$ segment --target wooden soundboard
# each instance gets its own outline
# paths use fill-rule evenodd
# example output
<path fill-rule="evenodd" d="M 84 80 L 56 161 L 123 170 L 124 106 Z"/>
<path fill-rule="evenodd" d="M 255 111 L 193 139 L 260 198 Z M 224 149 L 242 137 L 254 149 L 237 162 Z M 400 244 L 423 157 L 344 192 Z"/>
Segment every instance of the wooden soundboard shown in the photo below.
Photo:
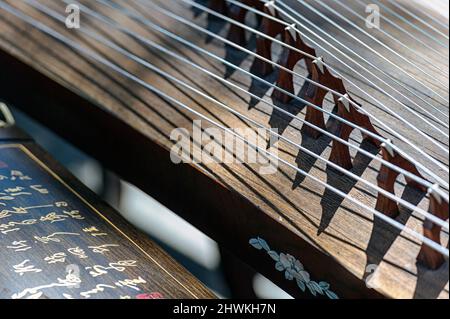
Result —
<path fill-rule="evenodd" d="M 363 209 L 343 200 L 292 169 L 281 164 L 276 174 L 260 176 L 257 166 L 244 164 L 174 164 L 170 158 L 170 150 L 174 143 L 169 137 L 173 129 L 182 127 L 192 133 L 192 121 L 199 117 L 168 102 L 144 88 L 62 44 L 5 12 L 0 11 L 0 96 L 41 122 L 127 180 L 149 194 L 197 227 L 296 298 L 448 298 L 448 260 L 439 270 L 431 271 L 415 263 L 420 243 L 409 236 L 394 229 Z M 245 94 L 231 89 L 182 63 L 123 34 L 82 13 L 82 26 L 90 28 L 151 63 L 258 121 L 278 128 L 283 134 L 320 154 L 330 153 L 330 141 L 325 137 L 315 140 L 300 134 L 301 123 L 294 122 L 261 103 L 254 104 Z M 81 44 L 101 54 L 138 77 L 173 96 L 198 111 L 229 127 L 249 127 L 247 123 L 207 100 L 195 94 L 73 30 L 25 4 L 14 1 L 5 1 L 16 8 Z M 119 12 L 93 2 L 83 1 L 89 7 L 152 40 L 219 74 L 228 76 L 233 82 L 241 84 L 260 96 L 267 94 L 268 88 L 257 84 L 248 77 L 181 45 Z M 376 195 L 372 190 L 341 175 L 289 145 L 280 143 L 279 156 L 352 195 L 371 207 L 375 207 Z M 247 69 L 251 66 L 252 58 L 228 48 L 218 41 L 208 41 L 204 35 L 179 24 L 157 12 L 151 12 L 131 1 L 115 1 L 202 47 Z M 286 278 L 285 272 L 275 268 L 276 262 L 268 252 L 298 261 L 310 280 L 321 286 L 319 294 L 300 288 L 296 282 Z M 179 2 L 170 0 L 154 2 L 202 25 L 208 25 L 205 14 L 194 17 L 194 11 Z M 355 173 L 375 182 L 379 164 L 352 153 L 356 158 Z M 422 217 L 403 209 L 398 221 L 421 232 Z M 403 133 L 408 133 L 390 116 L 367 101 L 363 106 Z M 404 196 L 416 199 L 418 206 L 426 210 L 427 204 L 416 191 L 408 189 Z M 65 3 L 43 0 L 43 4 L 64 15 Z M 348 74 L 364 88 L 383 100 L 384 96 L 350 73 Z M 225 35 L 227 27 L 222 23 L 209 22 L 215 33 Z M 301 117 L 305 114 L 300 105 L 281 105 Z M 414 143 L 423 144 L 419 136 L 409 136 Z M 439 154 L 431 145 L 422 145 L 429 152 Z M 395 184 L 400 193 L 404 188 L 404 180 Z M 440 157 L 440 161 L 448 165 L 448 158 Z M 324 56 L 333 64 L 333 57 Z M 407 118 L 408 113 L 397 110 Z"/>

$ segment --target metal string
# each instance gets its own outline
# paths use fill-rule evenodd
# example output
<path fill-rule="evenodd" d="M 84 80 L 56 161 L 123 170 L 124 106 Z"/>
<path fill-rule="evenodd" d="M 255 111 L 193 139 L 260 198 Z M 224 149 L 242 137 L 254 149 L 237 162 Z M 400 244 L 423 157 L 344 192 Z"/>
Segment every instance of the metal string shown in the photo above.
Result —
<path fill-rule="evenodd" d="M 394 55 L 413 67 L 425 75 L 431 80 L 435 78 L 428 72 L 409 59 L 408 59 L 386 44 L 379 40 L 375 37 L 346 17 L 339 12 L 323 2 L 322 0 L 314 1 L 324 8 L 325 8 L 341 19 L 357 29 L 357 30 L 376 42 L 386 49 Z M 443 87 L 448 91 L 449 86 L 443 83 Z M 303 0 L 299 0 L 303 3 L 307 3 Z M 338 1 L 334 0 L 334 2 L 340 3 Z"/>
<path fill-rule="evenodd" d="M 292 50 L 300 53 L 312 59 L 316 59 L 318 58 L 281 41 L 273 37 L 267 35 L 255 29 L 230 18 L 195 2 L 191 0 L 181 0 L 199 9 L 245 29 L 251 32 L 259 35 Z M 448 134 L 438 128 L 433 124 L 424 118 L 414 110 L 409 107 L 372 82 L 369 82 L 372 84 L 386 95 L 392 98 L 403 107 L 420 119 L 428 124 L 432 128 L 448 138 Z M 393 86 L 389 84 L 382 79 L 371 73 L 389 87 L 425 112 L 428 113 L 423 107 L 399 91 Z M 412 93 L 416 95 L 420 99 L 434 108 L 444 116 L 448 118 L 448 115 L 438 109 L 415 93 L 413 90 L 407 89 Z M 443 126 L 448 129 L 449 125 L 433 114 L 429 114 L 434 120 Z M 332 71 L 337 74 L 340 73 L 326 63 L 322 63 Z M 232 0 L 225 0 L 231 3 L 236 3 Z M 354 71 L 359 74 L 356 70 L 350 67 L 352 71 Z M 390 109 L 389 109 L 392 114 L 397 115 Z M 345 81 L 348 78 L 341 76 Z"/>
<path fill-rule="evenodd" d="M 336 51 L 374 77 L 383 82 L 389 87 L 397 92 L 398 92 L 395 88 L 385 82 L 385 81 L 342 51 L 301 23 L 287 13 L 282 9 L 274 5 L 277 11 L 290 18 L 291 21 L 295 21 L 297 25 L 301 26 L 307 31 L 331 47 Z M 389 74 L 360 55 L 356 55 L 360 59 L 395 82 L 410 93 L 414 95 L 432 107 L 439 111 L 432 104 L 421 97 L 406 85 Z M 269 15 L 254 8 L 233 0 L 224 0 L 245 8 L 254 13 L 284 24 L 288 26 L 292 26 L 284 21 Z M 335 58 L 341 63 L 357 74 L 363 77 L 363 75 L 334 55 L 320 44 L 308 37 L 302 32 L 294 28 L 295 30 L 299 32 L 314 45 L 328 53 Z M 351 52 L 353 52 L 352 50 L 343 44 L 337 41 L 328 34 L 322 29 L 313 24 L 312 22 L 300 15 L 298 17 L 319 31 Z M 361 89 L 348 79 L 346 79 L 350 84 L 359 90 Z M 385 91 L 372 82 L 367 81 L 381 91 Z M 280 3 L 296 14 L 290 7 Z M 396 99 L 394 97 L 390 96 L 391 98 Z M 374 97 L 368 96 L 372 99 Z M 414 101 L 413 104 L 417 104 Z"/>
<path fill-rule="evenodd" d="M 426 66 L 432 68 L 434 71 L 446 76 L 448 79 L 448 71 L 436 65 L 436 62 L 427 56 L 420 52 L 415 50 L 407 45 L 399 39 L 387 32 L 381 27 L 377 29 L 377 30 L 386 36 L 390 39 L 397 43 L 407 50 L 415 55 L 421 59 L 426 63 Z M 359 18 L 360 20 L 364 21 L 367 19 L 349 6 L 345 4 L 341 1 L 334 0 L 336 4 L 337 4 L 346 10 Z M 419 59 L 416 61 L 419 62 Z"/>
<path fill-rule="evenodd" d="M 393 134 L 400 137 L 403 140 L 409 145 L 415 149 L 436 165 L 442 169 L 448 172 L 448 167 L 446 167 L 437 161 L 422 150 L 410 142 L 404 137 L 387 126 L 382 122 L 375 118 L 374 118 L 377 122 L 388 130 Z M 285 24 L 285 25 L 289 25 L 289 24 L 281 20 L 274 18 L 271 16 L 261 12 L 252 8 L 248 8 L 255 10 L 255 12 L 273 19 Z M 422 169 L 426 170 L 428 174 L 435 175 L 431 171 L 419 164 Z M 398 152 L 410 160 L 411 160 L 415 162 L 417 161 L 410 159 L 412 158 L 400 151 Z M 370 116 L 373 118 L 369 112 L 362 110 L 364 109 L 359 109 Z M 297 97 L 292 96 L 298 100 L 303 101 Z M 362 92 L 366 94 L 368 94 L 363 91 Z M 444 182 L 445 185 L 448 182 Z M 231 0 L 226 0 L 229 1 Z"/>
<path fill-rule="evenodd" d="M 255 75 L 250 72 L 235 65 L 188 41 L 178 36 L 140 16 L 132 13 L 127 9 L 116 4 L 112 4 L 103 0 L 98 0 L 98 2 L 111 8 L 119 10 L 124 14 L 137 20 L 143 24 L 167 36 L 207 55 L 222 62 L 223 63 L 263 83 L 288 95 L 293 98 L 314 108 L 354 128 L 358 129 L 364 133 L 377 139 L 383 141 L 380 137 L 367 130 L 328 111 L 322 109 L 307 101 L 302 99 L 295 95 Z M 442 185 L 448 189 L 448 182 L 438 176 L 433 172 L 419 163 L 418 166 L 438 181 Z M 402 174 L 404 174 L 410 178 L 417 181 L 422 184 L 432 185 L 429 182 L 398 167 L 397 170 L 402 170 Z M 392 168 L 391 166 L 396 167 L 384 160 L 385 165 Z M 310 125 L 310 123 L 305 121 L 305 124 Z M 314 126 L 318 131 L 319 127 Z M 449 195 L 442 194 L 444 197 Z"/>
<path fill-rule="evenodd" d="M 237 48 L 242 51 L 247 53 L 288 72 L 303 78 L 309 82 L 313 83 L 317 86 L 321 87 L 338 96 L 343 97 L 343 95 L 303 76 L 284 67 L 251 51 L 228 40 L 206 29 L 195 24 L 194 23 L 179 16 L 154 4 L 145 3 L 144 5 L 148 7 L 149 5 L 158 11 L 183 23 L 212 37 L 219 39 L 223 42 Z M 368 112 L 352 101 L 350 99 L 349 102 L 364 113 L 373 118 L 379 123 L 388 129 L 393 134 L 396 136 L 401 136 L 403 141 L 404 141 L 421 153 L 436 165 L 448 172 L 448 167 L 446 167 L 434 159 L 429 155 L 420 149 L 404 137 L 381 121 L 375 118 Z M 415 126 L 410 123 L 403 118 L 399 117 L 400 120 L 412 128 L 425 138 L 429 140 L 444 152 L 449 153 L 448 149 L 440 144 L 429 136 L 421 131 Z M 379 136 L 371 132 L 370 131 L 369 136 L 375 136 L 376 139 L 380 140 Z M 103 2 L 103 0 L 96 0 L 99 2 Z M 321 113 L 325 111 L 320 108 Z M 399 151 L 403 156 L 403 152 Z"/>
<path fill-rule="evenodd" d="M 317 0 L 321 5 L 325 6 L 332 12 L 336 14 L 340 17 L 345 21 L 357 29 L 361 32 L 386 48 L 395 55 L 399 57 L 403 60 L 414 66 L 421 71 L 424 69 L 418 68 L 416 64 L 410 61 L 410 60 L 382 42 L 354 23 L 335 10 L 330 7 L 325 5 L 321 0 Z M 447 118 L 449 117 L 447 113 L 442 111 L 427 101 L 412 89 L 407 86 L 407 85 L 402 83 L 402 84 L 402 87 L 419 99 L 430 106 L 436 111 Z M 342 7 L 347 8 L 347 10 L 353 10 L 339 1 L 333 0 Z M 440 70 L 434 63 L 428 63 L 427 67 L 428 66 Z M 387 75 L 394 81 L 399 84 L 401 83 L 398 79 L 397 81 L 393 76 Z M 446 91 L 448 91 L 448 84 L 443 83 Z M 401 41 L 400 41 L 389 35 L 393 39 L 397 41 L 402 45 Z M 431 75 L 427 73 L 430 79 L 436 79 Z M 420 109 L 427 113 L 427 112 L 423 107 L 419 106 Z M 337 41 L 340 45 L 345 47 L 340 41 L 335 40 L 336 43 Z M 380 70 L 380 68 L 375 66 L 371 64 L 375 69 Z M 362 56 L 354 53 L 356 55 L 362 60 Z M 428 114 L 434 118 L 436 117 L 430 114 Z M 419 104 L 412 102 L 417 106 Z M 440 82 L 438 81 L 434 81 L 433 83 Z M 380 31 L 385 32 L 381 28 Z M 419 55 L 417 51 L 415 54 Z M 448 78 L 448 73 L 446 73 L 446 74 Z M 346 47 L 348 50 L 350 48 Z M 363 17 L 359 16 L 363 19 Z"/>
<path fill-rule="evenodd" d="M 244 29 L 268 39 L 284 47 L 302 54 L 312 59 L 316 59 L 319 58 L 281 41 L 276 38 L 267 35 L 255 29 L 217 12 L 197 3 L 197 2 L 190 0 L 179 0 L 189 4 L 196 8 L 236 25 Z M 426 120 L 422 116 L 400 101 L 393 97 L 393 99 L 410 112 L 424 121 L 436 130 L 447 137 L 449 136 L 446 132 L 439 129 L 434 125 Z M 381 78 L 377 77 L 380 80 L 390 88 L 416 106 L 427 113 L 429 112 L 416 102 L 399 91 L 393 86 L 389 84 Z M 444 116 L 448 118 L 447 114 L 441 111 L 420 96 L 412 90 L 407 89 L 412 93 L 435 109 Z M 433 114 L 429 114 L 435 121 L 448 129 L 449 125 Z M 322 63 L 326 66 L 333 72 L 338 73 L 333 67 L 329 67 L 327 63 Z M 381 88 L 379 89 L 386 95 L 390 96 L 386 91 Z M 225 0 L 231 3 L 236 3 L 236 1 L 230 0 Z M 342 76 L 342 79 L 347 80 L 347 78 Z M 352 71 L 356 71 L 353 68 Z"/>
<path fill-rule="evenodd" d="M 449 29 L 449 25 L 444 23 L 440 21 L 424 10 L 423 9 L 421 13 L 429 19 L 433 21 L 437 24 L 441 26 L 443 28 L 447 30 Z M 448 8 L 449 3 L 448 2 L 448 1 L 443 1 L 443 4 L 446 4 Z"/>
<path fill-rule="evenodd" d="M 402 5 L 396 2 L 391 0 L 387 0 L 388 2 L 402 11 L 408 14 L 412 17 L 437 33 L 448 40 L 449 39 L 448 35 L 445 34 L 429 23 L 412 12 L 408 9 L 406 8 Z"/>

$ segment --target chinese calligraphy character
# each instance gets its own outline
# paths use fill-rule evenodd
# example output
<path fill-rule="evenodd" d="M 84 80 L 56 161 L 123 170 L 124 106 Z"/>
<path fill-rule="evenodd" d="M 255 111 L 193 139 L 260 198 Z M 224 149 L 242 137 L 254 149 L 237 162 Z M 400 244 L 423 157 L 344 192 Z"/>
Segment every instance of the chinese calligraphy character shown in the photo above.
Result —
<path fill-rule="evenodd" d="M 57 237 L 66 235 L 70 236 L 70 235 L 74 236 L 78 236 L 81 235 L 77 233 L 61 232 L 56 232 L 52 234 L 47 236 L 41 236 L 43 237 L 38 236 L 34 236 L 34 238 L 38 241 L 43 242 L 41 243 L 47 244 L 52 241 L 53 242 L 61 242 L 61 239 Z"/>
<path fill-rule="evenodd" d="M 21 241 L 13 241 L 11 245 L 5 247 L 9 248 L 7 249 L 12 249 L 16 252 L 20 252 L 25 251 L 31 249 L 31 248 L 28 244 L 27 246 L 27 241 L 23 240 Z"/>
<path fill-rule="evenodd" d="M 63 211 L 63 213 L 74 219 L 81 220 L 85 219 L 83 218 L 85 217 L 81 216 L 79 211 L 77 210 L 72 210 L 70 211 Z"/>
<path fill-rule="evenodd" d="M 30 261 L 28 260 L 29 259 L 25 260 L 21 263 L 13 266 L 15 272 L 22 276 L 26 273 L 32 272 L 33 273 L 38 273 L 42 271 L 41 269 L 37 269 L 34 265 L 30 265 L 26 266 L 26 264 Z"/>
<path fill-rule="evenodd" d="M 58 252 L 60 253 L 56 253 L 51 256 L 45 257 L 44 260 L 49 264 L 60 263 L 64 263 L 67 256 L 64 252 Z"/>
<path fill-rule="evenodd" d="M 29 187 L 36 191 L 42 194 L 49 194 L 49 193 L 48 189 L 42 187 L 44 186 L 41 185 L 32 185 Z"/>
<path fill-rule="evenodd" d="M 100 232 L 95 226 L 90 226 L 92 227 L 84 228 L 83 230 L 84 232 L 89 233 L 93 236 L 95 237 L 100 236 L 107 236 L 107 234 L 105 233 Z"/>
<path fill-rule="evenodd" d="M 76 248 L 70 248 L 69 247 L 68 252 L 82 259 L 88 258 L 88 257 L 85 253 L 85 251 L 79 247 L 74 247 Z"/>
<path fill-rule="evenodd" d="M 66 220 L 66 216 L 64 215 L 59 215 L 54 212 L 51 212 L 46 215 L 41 217 L 40 220 L 41 221 L 47 221 L 51 223 L 60 222 Z"/>
<path fill-rule="evenodd" d="M 31 177 L 28 176 L 23 174 L 21 171 L 17 170 L 11 170 L 10 175 L 11 175 L 10 180 L 14 181 L 15 180 L 17 179 L 22 180 L 32 180 Z"/>

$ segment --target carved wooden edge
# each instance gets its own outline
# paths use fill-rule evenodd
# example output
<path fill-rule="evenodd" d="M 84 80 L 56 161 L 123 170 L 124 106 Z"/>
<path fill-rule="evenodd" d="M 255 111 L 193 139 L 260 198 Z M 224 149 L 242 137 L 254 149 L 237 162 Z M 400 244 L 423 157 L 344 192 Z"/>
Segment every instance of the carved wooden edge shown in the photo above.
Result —
<path fill-rule="evenodd" d="M 312 81 L 320 84 L 320 86 L 306 81 L 301 91 L 305 92 L 301 98 L 321 109 L 325 98 L 331 90 L 340 94 L 332 93 L 337 113 L 340 117 L 370 132 L 386 141 L 383 145 L 380 140 L 363 133 L 363 140 L 368 140 L 382 151 L 382 158 L 386 161 L 415 175 L 420 178 L 424 179 L 414 164 L 393 150 L 391 141 L 386 139 L 379 134 L 371 122 L 370 118 L 359 109 L 363 106 L 349 96 L 342 79 L 331 72 L 326 66 L 322 57 L 317 57 L 315 49 L 307 45 L 302 39 L 294 24 L 288 26 L 263 16 L 260 26 L 260 31 L 271 37 L 275 37 L 281 34 L 281 40 L 285 43 L 316 58 L 314 59 L 297 51 L 284 47 L 278 63 L 288 70 L 280 69 L 276 85 L 291 94 L 295 94 L 293 74 L 286 70 L 293 71 L 296 64 L 303 59 Z M 347 145 L 337 140 L 333 139 L 329 160 L 346 169 L 352 169 L 351 156 Z M 394 194 L 394 186 L 399 173 L 385 165 L 382 165 L 377 177 L 377 183 L 380 188 Z M 398 203 L 379 192 L 375 209 L 392 218 L 396 218 L 399 213 Z M 443 255 L 423 244 L 418 259 L 431 269 L 436 269 L 443 261 Z M 322 130 L 326 130 L 323 111 L 307 104 L 305 120 Z M 257 41 L 256 53 L 267 59 L 272 61 L 272 40 L 258 36 Z M 273 66 L 269 63 L 258 58 L 254 58 L 252 70 L 261 76 L 265 76 L 273 72 Z M 438 206 L 436 199 L 430 195 L 430 213 L 448 218 L 448 204 L 443 206 L 442 199 Z M 426 237 L 440 243 L 440 228 L 428 220 L 424 224 L 424 233 Z M 354 128 L 340 121 L 336 135 L 347 142 Z M 238 43 L 245 44 L 245 31 L 241 28 L 237 29 L 232 26 L 230 29 L 229 38 Z M 267 14 L 282 20 L 274 5 L 274 1 L 264 3 L 262 10 Z M 293 97 L 275 89 L 272 93 L 272 98 L 288 104 Z M 321 131 L 307 125 L 302 125 L 302 132 L 314 138 L 321 136 Z M 233 9 L 233 18 L 245 24 L 246 10 Z M 427 191 L 422 185 L 405 176 L 408 185 L 423 191 Z M 245 2 L 253 4 L 254 0 L 249 0 Z M 358 105 L 357 109 L 354 104 Z"/>
<path fill-rule="evenodd" d="M 281 34 L 281 40 L 285 42 L 285 32 L 284 34 L 285 25 L 264 16 L 261 20 L 260 29 L 259 31 L 271 37 L 275 37 Z M 256 54 L 261 56 L 268 60 L 272 60 L 272 40 L 262 36 L 258 35 L 256 39 Z M 268 75 L 273 72 L 273 68 L 272 64 L 257 57 L 254 58 L 253 64 L 251 68 L 255 73 L 263 77 Z M 268 2 L 264 4 L 263 12 L 269 15 L 281 20 L 279 15 L 273 5 L 273 2 Z"/>
<path fill-rule="evenodd" d="M 24 142 L 33 141 L 32 137 L 21 129 L 16 126 L 6 126 L 4 127 L 0 127 L 0 143 L 5 142 Z"/>
<path fill-rule="evenodd" d="M 428 191 L 429 197 L 429 213 L 445 221 L 449 219 L 449 203 L 443 199 L 438 192 L 439 184 L 428 189 L 405 175 L 406 184 L 422 192 Z M 424 179 L 414 164 L 409 161 L 395 151 L 390 140 L 388 140 L 381 145 L 382 155 L 383 159 L 394 165 L 403 169 L 422 179 Z M 435 270 L 439 268 L 445 261 L 443 254 L 423 243 L 417 258 L 417 261 L 430 269 Z M 377 177 L 377 182 L 379 187 L 395 195 L 394 188 L 396 180 L 400 173 L 392 169 L 383 164 Z M 392 218 L 396 218 L 399 213 L 398 203 L 379 192 L 375 209 Z M 423 231 L 424 237 L 429 239 L 441 245 L 441 226 L 434 223 L 427 218 L 423 224 Z"/>
<path fill-rule="evenodd" d="M 170 151 L 115 116 L 108 110 L 104 109 L 94 101 L 86 99 L 43 73 L 4 51 L 0 50 L 0 64 L 4 67 L 0 77 L 0 95 L 12 104 L 100 162 L 126 180 L 142 190 L 204 232 L 253 268 L 271 280 L 295 298 L 305 298 L 305 294 L 300 292 L 296 283 L 285 279 L 284 275 L 275 269 L 272 260 L 248 244 L 250 238 L 261 236 L 271 243 L 272 248 L 278 251 L 286 251 L 302 259 L 302 263 L 309 268 L 311 276 L 330 283 L 335 293 L 341 298 L 387 298 L 377 290 L 368 288 L 362 279 L 349 271 L 334 258 L 311 243 L 312 238 L 303 238 L 281 224 L 241 195 L 206 174 L 192 165 L 175 165 L 170 159 Z M 84 123 L 84 133 L 80 134 L 79 123 Z M 239 212 L 234 218 L 230 217 L 229 211 Z M 45 108 L 37 108 L 36 105 L 45 105 Z M 20 94 L 24 89 L 30 94 Z M 41 92 L 53 92 L 48 95 Z"/>
<path fill-rule="evenodd" d="M 322 56 L 312 61 L 312 75 L 311 80 L 322 85 L 320 86 L 310 82 L 304 96 L 301 97 L 317 107 L 323 107 L 323 103 L 327 94 L 332 90 L 342 95 L 347 94 L 344 84 L 341 78 L 338 77 L 331 73 L 325 65 Z M 307 104 L 305 120 L 314 125 L 322 129 L 326 130 L 323 112 Z M 302 131 L 314 138 L 318 138 L 322 135 L 319 130 L 303 124 Z M 339 100 L 339 96 L 332 92 L 334 102 L 336 108 Z M 327 90 L 323 87 L 329 88 Z"/>
<path fill-rule="evenodd" d="M 280 60 L 278 63 L 287 69 L 293 71 L 296 64 L 303 59 L 304 60 L 309 74 L 308 77 L 312 77 L 313 60 L 310 56 L 316 57 L 316 53 L 314 49 L 306 44 L 303 40 L 300 33 L 295 29 L 295 25 L 292 25 L 285 28 L 284 32 L 284 36 L 286 44 L 310 55 L 309 56 L 297 51 L 285 47 L 282 52 Z M 293 74 L 283 69 L 280 69 L 276 85 L 286 91 L 292 94 L 295 94 L 294 89 Z M 286 94 L 279 90 L 274 90 L 271 97 L 284 103 L 288 103 L 292 100 L 292 96 Z M 309 86 L 309 82 L 305 82 L 305 86 Z"/>

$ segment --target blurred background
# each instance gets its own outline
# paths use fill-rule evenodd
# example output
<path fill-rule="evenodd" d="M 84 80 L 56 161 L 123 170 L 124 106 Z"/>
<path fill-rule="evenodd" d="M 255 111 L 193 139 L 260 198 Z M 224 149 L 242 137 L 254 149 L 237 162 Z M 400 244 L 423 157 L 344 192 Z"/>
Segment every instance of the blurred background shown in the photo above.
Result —
<path fill-rule="evenodd" d="M 254 297 L 263 298 L 292 298 L 260 274 L 255 273 L 250 269 L 225 251 L 221 250 L 217 243 L 155 200 L 132 185 L 128 184 L 112 173 L 106 170 L 97 162 L 15 108 L 10 106 L 18 126 L 31 136 L 56 159 L 67 168 L 87 186 L 120 212 L 127 220 L 139 228 L 162 247 L 169 254 L 214 292 L 219 298 L 250 298 Z"/>

